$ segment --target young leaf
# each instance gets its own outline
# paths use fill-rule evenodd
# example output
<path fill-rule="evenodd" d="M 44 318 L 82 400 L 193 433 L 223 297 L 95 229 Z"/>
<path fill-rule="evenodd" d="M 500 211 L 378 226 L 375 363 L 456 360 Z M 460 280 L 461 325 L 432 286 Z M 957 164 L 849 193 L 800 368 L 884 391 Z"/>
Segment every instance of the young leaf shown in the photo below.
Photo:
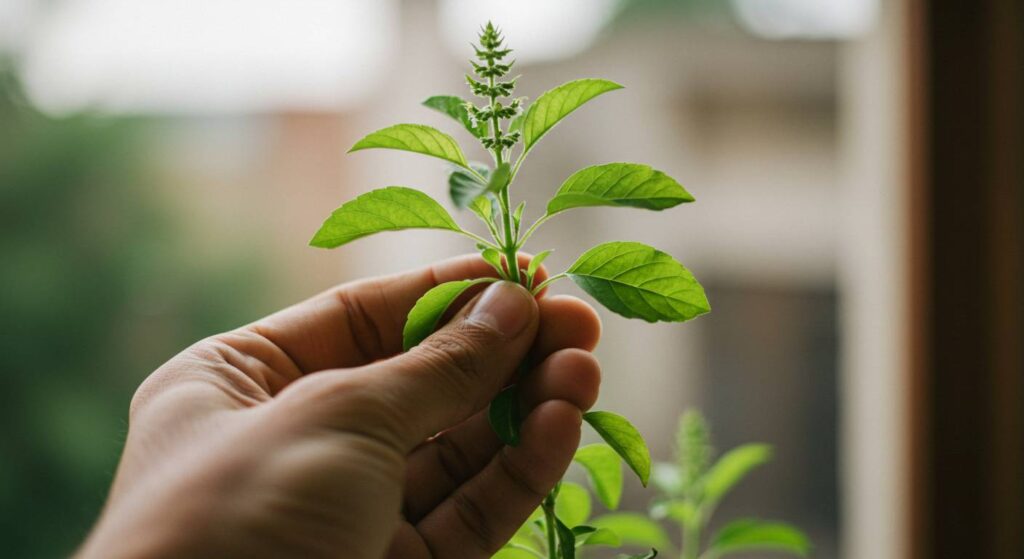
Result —
<path fill-rule="evenodd" d="M 472 286 L 488 282 L 495 282 L 496 278 L 480 278 L 472 280 L 460 280 L 443 283 L 427 291 L 415 304 L 409 313 L 403 331 L 403 349 L 407 351 L 421 342 L 435 331 L 439 321 L 452 302 Z"/>
<path fill-rule="evenodd" d="M 723 455 L 707 472 L 702 480 L 703 495 L 706 501 L 714 503 L 720 499 L 752 469 L 770 460 L 771 454 L 771 447 L 765 444 L 751 443 L 733 449 Z"/>
<path fill-rule="evenodd" d="M 615 450 L 605 444 L 591 444 L 577 450 L 573 460 L 578 463 L 586 470 L 592 486 L 599 499 L 608 509 L 613 510 L 618 508 L 623 486 L 623 475 L 620 460 Z"/>
<path fill-rule="evenodd" d="M 668 536 L 659 524 L 638 513 L 625 512 L 607 514 L 596 518 L 590 523 L 597 528 L 610 529 L 620 536 L 622 544 L 644 547 L 664 548 L 670 545 Z"/>
<path fill-rule="evenodd" d="M 484 183 L 474 176 L 465 172 L 453 172 L 449 179 L 450 193 L 453 201 L 457 207 L 464 208 L 468 206 L 478 198 L 485 194 L 498 192 L 507 185 L 510 178 L 510 166 L 504 162 L 493 171 L 488 173 L 483 173 L 488 180 Z"/>
<path fill-rule="evenodd" d="M 806 556 L 810 549 L 809 539 L 799 530 L 794 527 L 784 523 L 774 522 L 766 522 L 750 519 L 744 519 L 731 522 L 720 530 L 713 539 L 709 551 L 714 558 L 729 553 L 756 550 L 782 551 L 792 553 L 802 557 Z"/>
<path fill-rule="evenodd" d="M 685 202 L 691 202 L 695 199 L 676 181 L 662 172 L 645 165 L 629 163 L 613 163 L 583 168 L 568 178 L 548 204 L 547 213 L 552 215 L 571 208 L 590 206 L 622 206 L 656 210 L 661 210 L 675 206 Z"/>
<path fill-rule="evenodd" d="M 482 258 L 486 261 L 500 274 L 504 275 L 504 271 L 503 267 L 501 254 L 496 250 L 492 248 L 485 248 L 481 254 Z"/>
<path fill-rule="evenodd" d="M 466 101 L 459 97 L 447 95 L 438 95 L 426 99 L 422 104 L 427 107 L 435 110 L 452 118 L 463 125 L 474 137 L 479 138 L 486 136 L 489 132 L 489 128 L 488 123 L 482 122 L 475 127 L 466 106 Z"/>
<path fill-rule="evenodd" d="M 646 487 L 650 473 L 651 461 L 649 451 L 643 438 L 638 431 L 630 422 L 620 415 L 604 411 L 594 411 L 583 414 L 583 418 L 626 463 L 638 476 L 642 484 Z"/>
<path fill-rule="evenodd" d="M 456 231 L 462 230 L 443 207 L 423 192 L 405 187 L 393 186 L 372 191 L 347 202 L 337 209 L 326 219 L 309 244 L 314 247 L 333 248 L 374 233 L 415 228 L 442 229 Z"/>
<path fill-rule="evenodd" d="M 556 516 L 568 526 L 573 527 L 583 524 L 589 519 L 592 507 L 591 498 L 586 489 L 575 483 L 562 481 L 555 503 Z"/>
<path fill-rule="evenodd" d="M 581 79 L 566 83 L 542 94 L 528 109 L 521 125 L 524 139 L 524 152 L 529 151 L 536 142 L 563 118 L 586 102 L 603 93 L 622 88 L 620 84 L 601 79 Z"/>
<path fill-rule="evenodd" d="M 492 225 L 492 203 L 489 197 L 485 196 L 481 196 L 474 199 L 468 206 L 485 224 Z"/>
<path fill-rule="evenodd" d="M 542 264 L 553 251 L 549 249 L 550 250 L 544 250 L 533 257 L 530 262 L 527 269 L 527 276 L 532 280 Z"/>
<path fill-rule="evenodd" d="M 518 446 L 520 439 L 520 427 L 522 419 L 519 409 L 519 396 L 518 385 L 511 385 L 498 394 L 491 402 L 488 411 L 488 420 L 493 430 L 504 444 L 513 447 Z"/>
<path fill-rule="evenodd" d="M 513 214 L 513 221 L 515 229 L 518 235 L 523 213 L 525 209 L 525 201 L 522 201 L 516 208 Z"/>
<path fill-rule="evenodd" d="M 558 537 L 559 559 L 575 559 L 576 556 L 575 535 L 571 529 L 561 520 L 556 517 L 556 529 Z"/>
<path fill-rule="evenodd" d="M 473 162 L 468 165 L 475 173 L 459 167 L 453 167 L 448 177 L 449 193 L 453 203 L 459 208 L 464 208 L 469 206 L 486 186 L 486 182 L 481 180 L 478 175 L 485 178 L 490 174 L 490 170 L 487 166 Z"/>
<path fill-rule="evenodd" d="M 460 147 L 452 137 L 436 129 L 429 126 L 415 124 L 398 124 L 372 133 L 357 142 L 348 152 L 374 148 L 395 149 L 413 152 L 435 157 L 449 161 L 464 168 L 468 168 L 468 164 Z"/>
<path fill-rule="evenodd" d="M 665 253 L 643 244 L 634 242 L 611 242 L 594 247 L 582 255 L 566 272 L 575 283 L 610 310 L 628 318 L 641 318 L 649 322 L 662 321 L 682 322 L 708 312 L 710 308 L 703 289 L 691 273 L 681 264 Z"/>

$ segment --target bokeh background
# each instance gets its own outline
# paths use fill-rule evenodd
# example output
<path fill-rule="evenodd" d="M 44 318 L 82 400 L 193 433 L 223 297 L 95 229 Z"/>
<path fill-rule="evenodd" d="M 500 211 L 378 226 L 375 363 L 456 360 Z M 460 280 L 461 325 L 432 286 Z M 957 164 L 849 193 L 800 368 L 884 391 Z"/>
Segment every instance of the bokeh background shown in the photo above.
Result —
<path fill-rule="evenodd" d="M 5 557 L 57 557 L 70 553 L 87 532 L 100 507 L 125 434 L 127 406 L 134 388 L 152 369 L 194 340 L 245 323 L 338 282 L 415 267 L 472 248 L 443 232 L 384 234 L 329 253 L 305 245 L 324 217 L 344 200 L 382 185 L 416 186 L 446 201 L 444 167 L 431 159 L 392 152 L 344 153 L 364 133 L 398 122 L 420 122 L 451 131 L 477 159 L 485 156 L 464 132 L 418 103 L 432 94 L 467 95 L 462 79 L 474 32 L 488 18 L 501 26 L 518 55 L 519 93 L 531 98 L 567 80 L 592 76 L 616 80 L 627 88 L 593 101 L 550 134 L 524 167 L 516 194 L 526 198 L 531 218 L 563 180 L 579 167 L 614 161 L 645 162 L 678 178 L 699 201 L 661 215 L 621 209 L 576 210 L 549 224 L 531 244 L 534 250 L 557 246 L 548 268 L 561 270 L 592 244 L 615 239 L 646 241 L 675 255 L 703 281 L 715 311 L 689 324 L 651 325 L 602 312 L 606 333 L 598 353 L 606 372 L 600 407 L 626 414 L 645 432 L 657 459 L 670 458 L 678 414 L 696 406 L 710 419 L 718 450 L 757 440 L 775 446 L 775 460 L 749 478 L 721 507 L 720 517 L 755 516 L 791 521 L 809 532 L 818 558 L 899 557 L 902 547 L 901 446 L 900 313 L 901 246 L 899 1 L 895 0 L 364 0 L 1 0 L 0 5 L 0 462 L 0 532 Z M 642 511 L 652 495 L 631 485 L 624 506 Z M 567 281 L 554 291 L 580 294 Z"/>

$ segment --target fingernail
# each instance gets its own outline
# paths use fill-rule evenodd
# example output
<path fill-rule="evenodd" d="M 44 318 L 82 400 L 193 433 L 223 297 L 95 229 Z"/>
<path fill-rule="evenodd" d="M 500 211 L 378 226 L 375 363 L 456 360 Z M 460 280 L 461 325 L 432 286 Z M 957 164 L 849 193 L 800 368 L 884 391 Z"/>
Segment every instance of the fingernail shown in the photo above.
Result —
<path fill-rule="evenodd" d="M 510 338 L 516 337 L 526 328 L 530 321 L 533 311 L 533 298 L 524 288 L 511 282 L 502 281 L 493 284 L 485 290 L 477 304 L 473 308 L 468 319 L 487 326 Z"/>

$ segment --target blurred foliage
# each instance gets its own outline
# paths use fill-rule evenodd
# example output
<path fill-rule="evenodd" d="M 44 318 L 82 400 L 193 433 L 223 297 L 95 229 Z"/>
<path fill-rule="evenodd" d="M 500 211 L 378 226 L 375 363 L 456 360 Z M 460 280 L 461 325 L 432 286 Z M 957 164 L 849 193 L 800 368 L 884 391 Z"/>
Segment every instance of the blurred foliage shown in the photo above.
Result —
<path fill-rule="evenodd" d="M 258 263 L 250 257 L 215 258 L 213 262 L 197 262 L 188 239 L 160 199 L 159 183 L 146 160 L 146 145 L 154 122 L 82 115 L 56 119 L 43 116 L 28 106 L 13 75 L 0 65 L 0 388 L 0 512 L 5 557 L 55 557 L 68 555 L 86 534 L 101 507 L 125 436 L 128 405 L 135 386 L 156 366 L 198 338 L 254 319 L 252 308 L 262 290 Z"/>

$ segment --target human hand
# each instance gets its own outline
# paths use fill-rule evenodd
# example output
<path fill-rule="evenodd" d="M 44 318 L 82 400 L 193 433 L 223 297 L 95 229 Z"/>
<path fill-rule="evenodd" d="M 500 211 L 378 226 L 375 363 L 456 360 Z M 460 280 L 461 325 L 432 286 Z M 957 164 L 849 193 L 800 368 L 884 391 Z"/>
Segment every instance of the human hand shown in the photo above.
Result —
<path fill-rule="evenodd" d="M 596 401 L 600 372 L 590 352 L 599 340 L 600 324 L 593 309 L 571 296 L 534 299 L 521 287 L 505 282 L 493 284 L 425 342 L 401 356 L 401 332 L 406 315 L 419 296 L 440 282 L 489 275 L 490 268 L 477 256 L 453 259 L 416 272 L 343 285 L 243 328 L 204 340 L 180 353 L 145 380 L 132 401 L 128 439 L 104 514 L 79 553 L 83 557 L 226 557 L 465 558 L 488 557 L 512 535 L 566 470 L 579 440 L 581 413 Z M 519 447 L 503 447 L 486 422 L 486 405 L 511 378 L 523 358 L 534 365 L 522 384 L 525 418 Z"/>

